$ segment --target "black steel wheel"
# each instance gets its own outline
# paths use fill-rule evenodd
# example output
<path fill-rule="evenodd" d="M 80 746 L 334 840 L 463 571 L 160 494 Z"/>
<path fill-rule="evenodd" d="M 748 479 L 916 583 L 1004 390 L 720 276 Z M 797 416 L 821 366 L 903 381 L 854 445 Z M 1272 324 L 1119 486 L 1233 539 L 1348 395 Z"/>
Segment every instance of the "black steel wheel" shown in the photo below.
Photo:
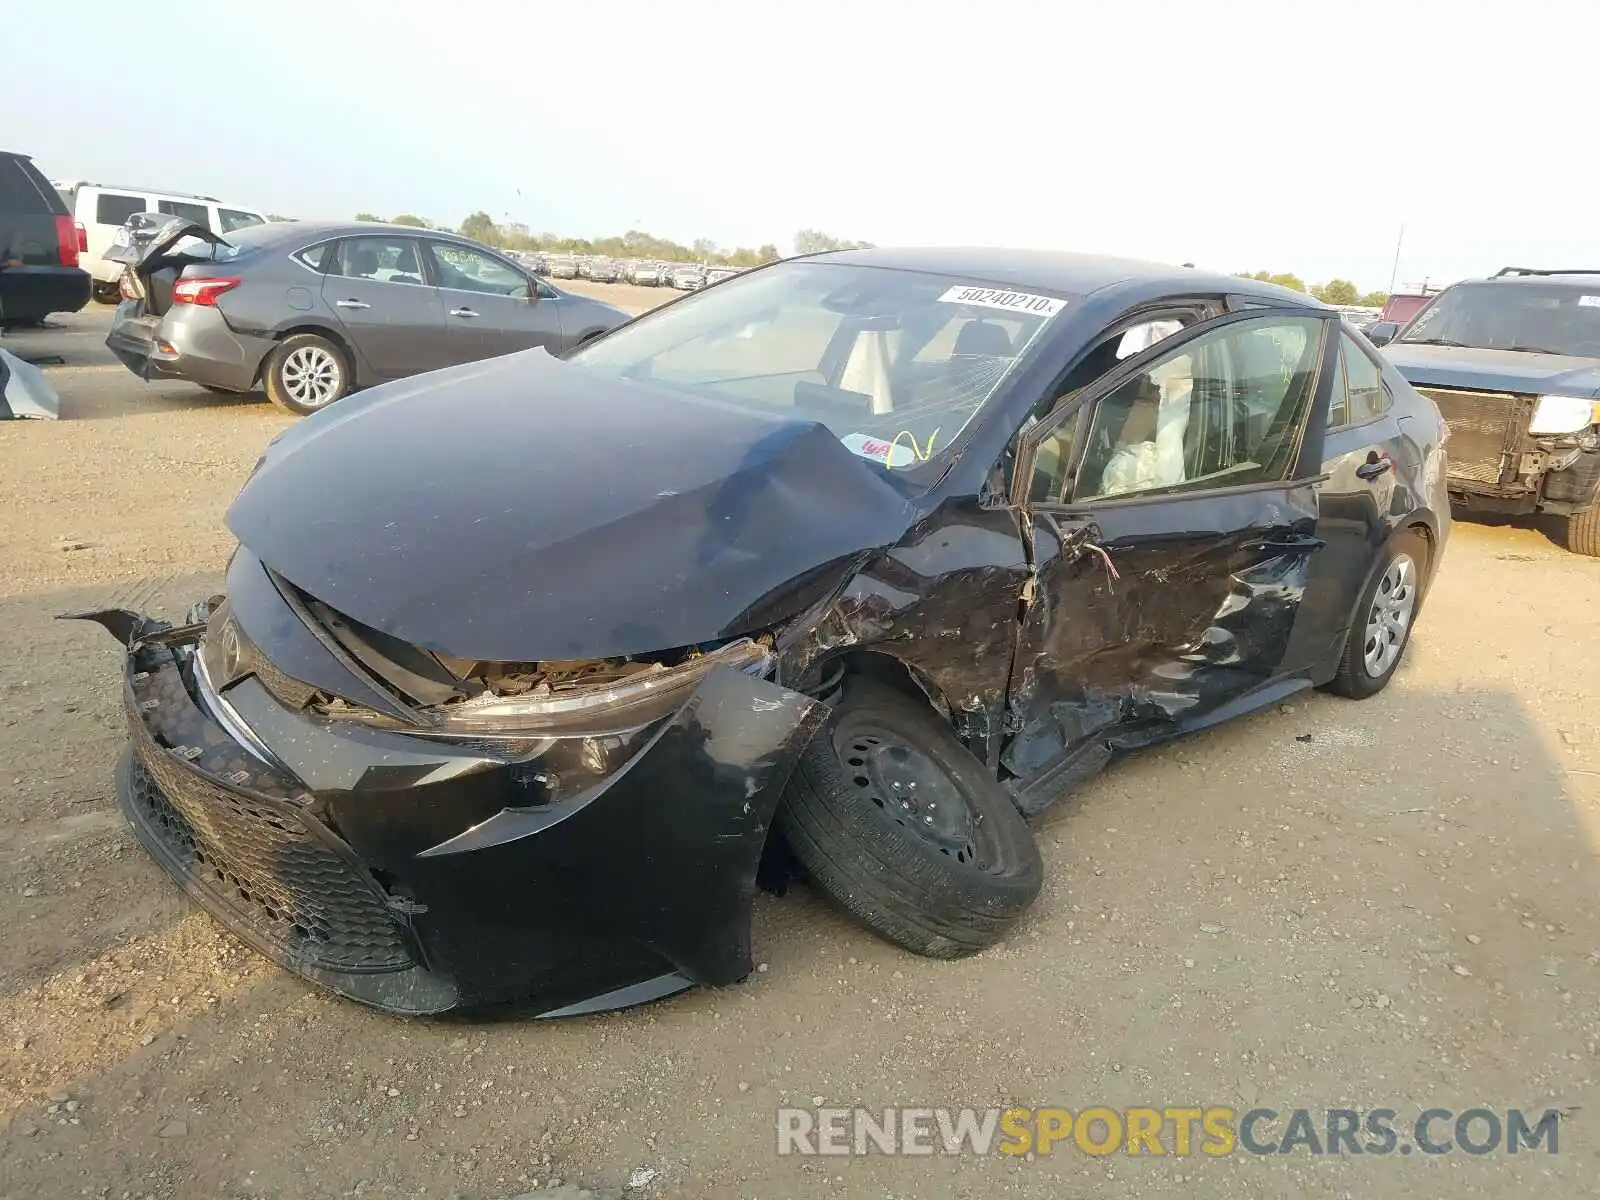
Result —
<path fill-rule="evenodd" d="M 916 953 L 947 959 L 973 953 L 999 941 L 1033 901 L 1042 885 L 1042 863 L 1032 835 L 1013 802 L 927 705 L 876 681 L 851 677 L 828 725 L 805 750 L 778 810 L 779 826 L 813 883 L 874 932 Z"/>

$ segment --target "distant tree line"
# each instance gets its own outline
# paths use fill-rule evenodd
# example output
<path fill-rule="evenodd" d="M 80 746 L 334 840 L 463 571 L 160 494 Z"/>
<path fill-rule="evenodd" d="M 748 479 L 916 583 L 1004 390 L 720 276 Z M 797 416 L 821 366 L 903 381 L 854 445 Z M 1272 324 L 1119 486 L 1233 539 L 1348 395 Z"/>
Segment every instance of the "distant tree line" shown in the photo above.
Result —
<path fill-rule="evenodd" d="M 698 239 L 689 246 L 636 229 L 620 235 L 591 239 L 563 237 L 550 232 L 534 233 L 525 223 L 497 223 L 484 210 L 471 213 L 454 231 L 477 242 L 510 251 L 538 251 L 604 255 L 612 257 L 678 261 L 696 261 L 739 267 L 751 267 L 778 260 L 782 256 L 776 245 L 724 248 L 708 239 Z M 838 238 L 817 230 L 805 229 L 795 235 L 795 253 L 810 253 L 825 250 L 871 247 L 869 243 Z M 389 218 L 389 223 L 424 228 L 448 229 L 416 215 L 404 213 Z M 384 220 L 374 213 L 358 212 L 355 220 L 377 222 Z"/>
<path fill-rule="evenodd" d="M 1324 303 L 1340 305 L 1358 305 L 1377 308 L 1381 308 L 1388 298 L 1388 293 L 1380 291 L 1361 294 L 1354 283 L 1347 280 L 1336 278 L 1324 283 L 1312 285 L 1308 288 L 1299 277 L 1291 273 L 1270 273 L 1266 271 L 1238 272 L 1239 277 L 1269 282 L 1311 295 Z"/>

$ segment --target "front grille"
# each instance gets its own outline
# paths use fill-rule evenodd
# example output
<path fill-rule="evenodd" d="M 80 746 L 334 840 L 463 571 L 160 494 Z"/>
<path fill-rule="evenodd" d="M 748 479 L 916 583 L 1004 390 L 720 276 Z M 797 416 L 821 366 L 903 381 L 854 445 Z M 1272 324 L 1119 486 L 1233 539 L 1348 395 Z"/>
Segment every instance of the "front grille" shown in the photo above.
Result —
<path fill-rule="evenodd" d="M 1483 485 L 1498 486 L 1514 482 L 1524 434 L 1532 411 L 1529 399 L 1509 394 L 1419 387 L 1418 391 L 1435 402 L 1449 429 L 1448 472 L 1450 477 Z"/>
<path fill-rule="evenodd" d="M 132 761 L 128 801 L 143 832 L 160 843 L 168 865 L 216 907 L 265 941 L 267 950 L 291 967 L 343 973 L 366 973 L 404 970 L 414 965 L 378 891 L 330 841 L 308 829 L 307 818 L 290 805 L 232 792 L 179 765 L 163 748 L 146 741 Z"/>

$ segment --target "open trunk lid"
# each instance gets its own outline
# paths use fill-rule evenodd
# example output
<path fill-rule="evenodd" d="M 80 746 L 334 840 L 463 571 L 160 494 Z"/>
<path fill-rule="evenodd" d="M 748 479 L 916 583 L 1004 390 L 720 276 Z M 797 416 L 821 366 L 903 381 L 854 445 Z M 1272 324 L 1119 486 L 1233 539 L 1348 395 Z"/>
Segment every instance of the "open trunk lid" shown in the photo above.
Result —
<path fill-rule="evenodd" d="M 203 225 L 176 217 L 152 232 L 128 224 L 129 236 L 126 240 L 120 238 L 103 256 L 104 260 L 122 263 L 131 269 L 126 276 L 134 294 L 128 298 L 142 300 L 144 311 L 157 315 L 164 313 L 169 305 L 172 284 L 187 264 L 214 261 L 216 248 L 231 248 L 231 244 Z M 197 239 L 204 246 L 185 245 L 186 239 Z"/>

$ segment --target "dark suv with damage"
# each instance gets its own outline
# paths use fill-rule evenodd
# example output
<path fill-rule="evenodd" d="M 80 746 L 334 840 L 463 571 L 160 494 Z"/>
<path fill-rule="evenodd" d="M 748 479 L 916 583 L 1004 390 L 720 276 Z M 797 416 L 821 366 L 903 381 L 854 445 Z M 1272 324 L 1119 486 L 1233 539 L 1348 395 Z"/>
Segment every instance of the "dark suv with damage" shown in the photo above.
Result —
<path fill-rule="evenodd" d="M 1600 556 L 1600 282 L 1600 271 L 1505 268 L 1489 279 L 1462 282 L 1444 290 L 1383 351 L 1412 386 L 1436 402 L 1450 429 L 1448 486 L 1452 501 L 1463 509 L 1512 514 L 1547 513 L 1565 519 L 1568 547 L 1581 555 Z"/>

